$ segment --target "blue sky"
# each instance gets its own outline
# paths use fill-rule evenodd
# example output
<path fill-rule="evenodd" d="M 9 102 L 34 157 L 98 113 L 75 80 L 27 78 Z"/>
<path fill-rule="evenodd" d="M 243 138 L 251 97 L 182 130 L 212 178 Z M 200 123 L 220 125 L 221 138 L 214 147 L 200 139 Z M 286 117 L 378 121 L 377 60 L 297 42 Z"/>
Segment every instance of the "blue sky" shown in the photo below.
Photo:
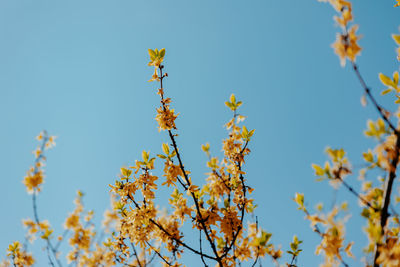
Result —
<path fill-rule="evenodd" d="M 333 9 L 328 5 L 311 0 L 191 1 L 88 0 L 84 1 L 2 0 L 0 6 L 0 147 L 2 193 L 0 197 L 0 250 L 2 256 L 10 242 L 23 239 L 22 218 L 32 217 L 31 200 L 21 182 L 33 159 L 32 152 L 37 144 L 34 138 L 43 128 L 57 137 L 57 146 L 47 153 L 46 182 L 38 199 L 40 217 L 48 219 L 57 232 L 61 234 L 64 218 L 73 208 L 72 201 L 78 188 L 86 193 L 85 206 L 96 211 L 95 220 L 100 222 L 104 208 L 109 206 L 108 185 L 116 179 L 120 167 L 133 164 L 144 149 L 158 154 L 167 137 L 165 132 L 159 133 L 154 119 L 159 101 L 154 84 L 147 82 L 153 71 L 148 65 L 147 48 L 166 48 L 165 66 L 169 76 L 165 85 L 167 95 L 173 99 L 173 106 L 180 114 L 177 124 L 179 131 L 178 141 L 186 167 L 192 172 L 193 180 L 201 185 L 207 171 L 205 155 L 199 147 L 208 141 L 215 156 L 220 154 L 222 138 L 227 135 L 222 126 L 231 116 L 224 104 L 232 92 L 244 103 L 239 112 L 247 116 L 246 125 L 256 131 L 250 146 L 252 153 L 247 160 L 248 183 L 256 189 L 253 196 L 259 205 L 257 213 L 262 227 L 274 234 L 272 240 L 286 250 L 294 234 L 303 240 L 304 253 L 299 258 L 299 266 L 317 266 L 321 259 L 313 254 L 319 239 L 311 230 L 291 199 L 295 192 L 304 192 L 311 207 L 318 202 L 331 203 L 333 191 L 326 183 L 316 183 L 310 163 L 324 163 L 324 150 L 327 145 L 346 148 L 354 165 L 362 162 L 361 153 L 374 144 L 362 135 L 368 118 L 377 118 L 372 106 L 365 108 L 360 106 L 361 89 L 349 67 L 340 68 L 339 60 L 330 47 L 338 30 L 333 24 Z M 390 74 L 398 68 L 391 34 L 397 32 L 400 24 L 399 8 L 393 8 L 393 1 L 354 0 L 355 22 L 360 25 L 362 55 L 357 61 L 364 76 L 376 95 L 384 88 L 378 81 L 378 72 Z M 339 190 L 338 199 L 348 199 L 353 214 L 348 226 L 348 237 L 356 241 L 354 252 L 360 259 L 365 241 L 357 201 L 347 191 Z M 188 253 L 186 265 L 197 266 L 199 260 Z M 393 109 L 392 98 L 378 97 L 382 103 Z M 42 255 L 40 239 L 34 251 Z M 45 258 L 40 255 L 38 266 L 46 265 Z M 348 182 L 358 186 L 355 175 Z"/>

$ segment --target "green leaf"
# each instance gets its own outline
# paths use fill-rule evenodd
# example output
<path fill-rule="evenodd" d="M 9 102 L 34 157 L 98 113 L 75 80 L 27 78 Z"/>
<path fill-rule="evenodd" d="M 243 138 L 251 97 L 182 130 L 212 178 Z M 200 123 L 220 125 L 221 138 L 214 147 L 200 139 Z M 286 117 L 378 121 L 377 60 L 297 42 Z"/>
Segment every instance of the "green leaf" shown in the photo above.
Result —
<path fill-rule="evenodd" d="M 272 235 L 271 233 L 266 232 L 262 230 L 262 234 L 260 240 L 260 244 L 261 246 L 265 246 L 268 242 Z"/>
<path fill-rule="evenodd" d="M 142 151 L 142 157 L 144 162 L 145 162 L 146 164 L 149 159 L 149 153 L 145 151 Z"/>
<path fill-rule="evenodd" d="M 369 209 L 365 208 L 362 210 L 362 211 L 361 215 L 366 218 L 368 219 L 370 215 Z"/>
<path fill-rule="evenodd" d="M 380 81 L 385 85 L 391 87 L 395 87 L 395 86 L 392 80 L 387 76 L 381 73 L 380 72 L 379 77 Z"/>
<path fill-rule="evenodd" d="M 372 163 L 373 163 L 374 160 L 373 155 L 370 149 L 367 153 L 363 153 L 363 157 L 365 161 Z"/>
<path fill-rule="evenodd" d="M 165 143 L 162 144 L 162 149 L 165 154 L 168 155 L 169 155 L 170 151 L 169 149 L 169 145 Z"/>
<path fill-rule="evenodd" d="M 231 94 L 230 99 L 231 103 L 235 104 L 236 102 L 236 98 L 234 94 Z"/>
<path fill-rule="evenodd" d="M 242 137 L 243 139 L 247 139 L 249 134 L 249 133 L 246 127 L 244 125 L 242 128 Z"/>
<path fill-rule="evenodd" d="M 225 102 L 225 105 L 231 109 L 232 110 L 234 110 L 234 105 L 233 104 L 229 102 Z"/>
<path fill-rule="evenodd" d="M 325 172 L 323 168 L 320 166 L 316 164 L 312 164 L 312 167 L 315 171 L 315 175 L 318 176 L 323 176 Z"/>
<path fill-rule="evenodd" d="M 392 88 L 387 88 L 386 90 L 382 91 L 381 95 L 384 95 L 392 91 Z"/>
<path fill-rule="evenodd" d="M 161 49 L 159 54 L 162 59 L 165 55 L 165 48 L 164 48 L 162 49 Z"/>
<path fill-rule="evenodd" d="M 399 72 L 397 71 L 395 71 L 393 75 L 393 81 L 395 85 L 398 85 L 399 81 Z"/>
<path fill-rule="evenodd" d="M 151 61 L 152 59 L 153 61 L 156 55 L 155 51 L 151 49 L 148 49 L 148 52 L 150 56 Z"/>
<path fill-rule="evenodd" d="M 252 137 L 253 133 L 254 135 L 255 129 L 254 129 L 250 131 L 248 135 L 249 138 Z"/>
<path fill-rule="evenodd" d="M 124 177 L 128 177 L 132 174 L 132 170 L 127 169 L 125 168 L 121 168 L 121 172 Z"/>
<path fill-rule="evenodd" d="M 400 35 L 397 35 L 393 34 L 392 37 L 399 46 L 400 44 Z"/>
<path fill-rule="evenodd" d="M 229 200 L 228 199 L 224 199 L 224 207 L 227 208 L 231 205 L 229 205 Z"/>
<path fill-rule="evenodd" d="M 210 147 L 209 143 L 206 143 L 206 145 L 203 145 L 201 146 L 202 150 L 208 154 L 209 154 L 209 151 Z"/>

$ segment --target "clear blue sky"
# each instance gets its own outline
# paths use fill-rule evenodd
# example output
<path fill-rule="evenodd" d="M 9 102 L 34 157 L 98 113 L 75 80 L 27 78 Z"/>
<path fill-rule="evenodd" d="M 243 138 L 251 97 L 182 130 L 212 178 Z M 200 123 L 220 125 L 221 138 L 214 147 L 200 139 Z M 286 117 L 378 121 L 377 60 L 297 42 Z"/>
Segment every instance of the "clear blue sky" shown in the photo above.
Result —
<path fill-rule="evenodd" d="M 360 104 L 361 89 L 349 67 L 342 69 L 330 46 L 338 29 L 333 26 L 333 8 L 313 0 L 192 1 L 87 0 L 83 1 L 1 0 L 0 5 L 0 159 L 2 192 L 0 196 L 0 255 L 5 256 L 6 247 L 14 240 L 23 240 L 22 218 L 32 217 L 31 200 L 21 182 L 33 159 L 32 152 L 36 146 L 35 136 L 44 128 L 57 137 L 57 146 L 47 154 L 46 181 L 38 200 L 40 217 L 48 219 L 57 232 L 61 234 L 64 218 L 73 208 L 72 202 L 77 189 L 84 191 L 86 208 L 95 210 L 95 219 L 100 222 L 104 208 L 109 206 L 108 185 L 115 180 L 121 166 L 132 164 L 144 148 L 158 154 L 167 137 L 165 132 L 159 133 L 154 119 L 159 100 L 153 83 L 148 83 L 152 70 L 148 65 L 147 48 L 166 48 L 166 71 L 170 74 L 165 86 L 167 95 L 173 99 L 173 105 L 180 114 L 177 124 L 180 134 L 178 140 L 186 167 L 192 172 L 194 181 L 201 184 L 204 178 L 206 157 L 199 147 L 209 141 L 214 154 L 219 155 L 226 132 L 221 126 L 232 116 L 223 104 L 233 92 L 244 102 L 240 112 L 247 116 L 247 127 L 257 129 L 250 147 L 252 152 L 247 161 L 248 183 L 256 189 L 253 195 L 259 206 L 257 213 L 262 227 L 273 233 L 273 242 L 287 249 L 294 233 L 304 240 L 304 252 L 299 259 L 299 266 L 317 266 L 321 259 L 313 254 L 319 239 L 311 230 L 291 199 L 295 192 L 304 192 L 311 207 L 318 202 L 331 203 L 333 191 L 326 183 L 316 183 L 310 164 L 325 162 L 324 149 L 327 145 L 346 148 L 354 165 L 362 162 L 361 153 L 373 144 L 361 134 L 368 118 L 377 118 L 372 107 L 362 108 Z M 391 33 L 397 32 L 400 24 L 400 8 L 393 8 L 394 1 L 354 0 L 355 21 L 360 25 L 362 55 L 358 60 L 361 70 L 376 94 L 383 88 L 378 81 L 378 72 L 390 74 L 398 68 Z M 348 192 L 341 190 L 338 194 L 340 199 L 348 199 L 353 215 L 349 222 L 348 236 L 357 242 L 353 252 L 360 257 L 365 241 L 357 201 Z M 198 259 L 190 255 L 185 263 L 189 266 L 198 266 Z M 37 240 L 35 252 L 41 254 L 42 241 Z M 358 187 L 357 177 L 351 176 L 348 181 Z M 391 101 L 390 97 L 379 97 L 384 105 Z M 38 266 L 46 265 L 45 257 L 40 256 Z M 348 261 L 356 266 L 361 263 Z"/>

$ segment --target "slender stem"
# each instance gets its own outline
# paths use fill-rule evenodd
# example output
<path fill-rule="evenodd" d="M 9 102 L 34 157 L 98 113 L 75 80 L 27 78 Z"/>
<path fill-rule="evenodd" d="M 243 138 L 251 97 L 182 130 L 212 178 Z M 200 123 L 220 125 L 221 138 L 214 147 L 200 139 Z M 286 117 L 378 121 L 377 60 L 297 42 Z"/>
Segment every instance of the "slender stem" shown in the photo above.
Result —
<path fill-rule="evenodd" d="M 317 224 L 314 227 L 314 232 L 315 232 L 322 238 L 324 238 L 325 234 L 323 233 L 322 232 L 319 228 Z M 349 267 L 349 265 L 345 262 L 341 256 L 339 257 L 337 257 L 340 261 L 345 267 Z M 310 212 L 309 214 L 308 210 L 304 209 L 303 211 L 305 212 L 307 216 L 310 216 Z"/>
<path fill-rule="evenodd" d="M 153 219 L 149 219 L 150 222 L 156 226 L 162 231 L 169 236 L 173 240 L 181 245 L 194 253 L 209 259 L 216 260 L 217 260 L 217 258 L 210 256 L 194 249 L 179 239 L 176 238 L 171 234 L 160 224 Z M 141 209 L 137 202 L 132 198 L 128 195 L 128 197 L 134 204 L 137 209 Z"/>
<path fill-rule="evenodd" d="M 159 257 L 169 266 L 172 266 L 172 264 L 167 261 L 149 242 L 146 241 L 146 243 L 157 255 Z"/>
<path fill-rule="evenodd" d="M 379 210 L 378 209 L 374 207 L 364 198 L 351 186 L 339 176 L 335 177 L 337 179 L 355 196 L 359 199 L 367 206 L 375 211 L 375 212 Z"/>
<path fill-rule="evenodd" d="M 385 113 L 385 109 L 381 107 L 373 96 L 369 87 L 367 86 L 365 81 L 361 75 L 361 74 L 357 65 L 353 62 L 351 62 L 354 71 L 360 83 L 363 88 L 365 93 L 371 101 L 378 112 L 382 118 L 394 132 L 397 136 L 399 136 L 399 132 L 393 124 Z"/>
<path fill-rule="evenodd" d="M 389 172 L 388 178 L 386 183 L 386 187 L 384 191 L 384 200 L 381 212 L 380 225 L 383 232 L 386 225 L 388 219 L 390 215 L 388 211 L 390 203 L 391 198 L 391 194 L 394 180 L 396 177 L 397 163 L 398 163 L 400 144 L 400 133 L 389 119 L 384 110 L 377 102 L 371 93 L 369 88 L 363 78 L 361 74 L 357 65 L 352 61 L 352 66 L 354 71 L 362 86 L 365 92 L 382 118 L 389 126 L 393 131 L 396 137 L 396 143 L 394 149 L 394 156 L 390 163 Z M 380 244 L 377 244 L 374 257 L 374 267 L 378 267 L 380 265 L 376 262 L 380 254 Z"/>
<path fill-rule="evenodd" d="M 32 195 L 33 208 L 34 214 L 35 223 L 39 225 L 40 221 L 38 216 L 36 200 L 36 190 L 35 190 Z M 56 253 L 57 253 L 56 249 L 53 246 L 51 242 L 48 236 L 48 238 L 45 239 L 47 243 L 48 248 L 50 249 L 56 261 L 58 266 L 61 267 L 63 266 L 57 257 Z M 42 234 L 44 234 L 43 231 Z M 51 262 L 51 259 L 50 260 Z"/>
<path fill-rule="evenodd" d="M 155 258 L 156 254 L 154 253 L 148 262 L 147 261 L 146 259 L 146 266 L 152 266 L 150 265 L 151 263 Z"/>
<path fill-rule="evenodd" d="M 203 229 L 207 239 L 210 245 L 215 256 L 216 261 L 218 262 L 221 267 L 223 266 L 221 259 L 221 258 L 218 254 L 215 244 L 211 238 L 207 227 L 204 219 L 201 212 L 199 203 L 197 198 L 194 193 L 195 192 L 190 191 L 190 193 L 195 204 L 197 214 L 199 218 L 199 221 Z M 184 167 L 180 154 L 178 150 L 177 144 L 173 134 L 171 130 L 168 130 L 169 136 L 172 142 L 176 155 L 178 159 L 179 165 L 183 174 L 186 183 L 189 188 L 191 184 L 188 176 L 184 168 Z M 159 66 L 160 76 L 160 84 L 162 91 L 163 89 L 163 80 L 165 76 L 164 76 L 162 71 L 163 67 L 162 65 Z M 161 93 L 162 103 L 164 111 L 165 109 L 165 105 L 163 95 L 163 93 Z"/>
<path fill-rule="evenodd" d="M 202 248 L 202 238 L 201 229 L 199 229 L 199 238 L 200 252 L 203 253 Z M 201 255 L 201 259 L 205 267 L 209 267 L 208 266 L 205 261 L 203 255 Z"/>
<path fill-rule="evenodd" d="M 135 256 L 138 263 L 139 267 L 142 267 L 141 263 L 139 259 L 139 255 L 138 255 L 134 245 L 131 241 L 131 246 L 133 250 Z"/>
<path fill-rule="evenodd" d="M 17 266 L 15 262 L 15 257 L 16 256 L 12 255 L 12 263 L 14 267 L 18 267 Z"/>
<path fill-rule="evenodd" d="M 252 267 L 254 267 L 256 264 L 259 258 L 259 252 L 260 248 L 261 247 L 257 246 L 257 253 L 256 260 L 255 258 L 253 265 L 252 263 Z M 256 232 L 258 232 L 258 218 L 256 215 Z"/>
<path fill-rule="evenodd" d="M 69 229 L 66 229 L 63 233 L 61 240 L 58 241 L 54 248 L 56 249 L 54 250 L 58 250 L 58 249 L 62 242 L 65 238 L 67 235 L 69 231 Z"/>
<path fill-rule="evenodd" d="M 55 267 L 55 266 L 51 258 L 50 251 L 49 252 L 49 248 L 47 245 L 46 249 L 49 262 L 51 266 Z"/>
<path fill-rule="evenodd" d="M 387 221 L 390 215 L 388 210 L 389 208 L 391 198 L 391 194 L 394 181 L 396 177 L 397 163 L 398 163 L 400 144 L 400 140 L 399 136 L 396 136 L 396 143 L 394 157 L 391 162 L 390 170 L 389 173 L 389 177 L 387 181 L 386 188 L 384 192 L 384 201 L 381 213 L 380 225 L 383 233 L 385 232 L 385 227 L 387 223 Z M 379 266 L 380 265 L 376 262 L 380 254 L 380 244 L 378 243 L 375 251 L 374 264 L 375 267 Z"/>
<path fill-rule="evenodd" d="M 296 258 L 295 254 L 294 256 L 293 254 L 290 265 L 288 266 L 291 267 L 295 267 L 294 263 Z"/>
<path fill-rule="evenodd" d="M 49 139 L 45 130 L 42 143 L 40 149 L 40 153 L 36 159 L 34 165 L 34 169 L 33 174 L 35 175 L 37 174 L 39 170 L 38 166 L 39 160 L 43 158 L 43 152 L 45 148 L 46 143 Z M 35 222 L 38 226 L 40 222 L 37 209 L 36 196 L 37 190 L 35 189 L 32 195 L 32 200 L 34 217 L 35 221 Z M 57 251 L 53 246 L 49 238 L 49 237 L 45 239 L 47 243 L 47 246 L 51 251 L 59 267 L 63 267 L 60 261 L 58 260 L 57 255 L 56 256 Z M 54 264 L 51 259 L 49 256 L 50 263 Z"/>
<path fill-rule="evenodd" d="M 238 236 L 243 227 L 243 223 L 245 211 L 246 201 L 246 187 L 244 182 L 244 178 L 242 174 L 240 174 L 240 178 L 242 185 L 243 195 L 243 199 L 244 203 L 242 205 L 241 210 L 241 218 L 240 220 L 241 222 L 229 246 L 223 255 L 221 256 L 222 258 L 226 256 L 235 243 Z M 241 167 L 239 162 L 238 164 L 238 168 L 240 172 L 241 171 Z"/>

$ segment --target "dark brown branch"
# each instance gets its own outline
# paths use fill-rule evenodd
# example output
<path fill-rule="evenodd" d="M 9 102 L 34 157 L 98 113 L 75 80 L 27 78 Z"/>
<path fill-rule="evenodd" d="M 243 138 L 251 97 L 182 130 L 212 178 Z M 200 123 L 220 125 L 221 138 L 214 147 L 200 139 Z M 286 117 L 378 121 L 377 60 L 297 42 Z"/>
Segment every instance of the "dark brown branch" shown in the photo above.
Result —
<path fill-rule="evenodd" d="M 205 221 L 201 213 L 200 206 L 198 202 L 198 200 L 194 193 L 195 192 L 190 192 L 190 193 L 195 204 L 197 214 L 199 218 L 199 221 L 203 229 L 207 239 L 210 245 L 215 256 L 215 260 L 218 262 L 221 267 L 223 266 L 221 259 L 221 258 L 218 254 L 215 244 L 211 238 L 207 226 L 206 227 Z M 179 165 L 183 174 L 187 187 L 190 187 L 191 185 L 189 178 L 184 168 L 183 162 L 182 162 L 180 154 L 178 150 L 177 144 L 173 134 L 171 130 L 168 130 L 169 136 L 172 142 L 176 155 L 178 159 Z M 164 76 L 162 71 L 163 67 L 162 65 L 159 66 L 160 76 L 160 84 L 162 91 L 163 89 L 163 80 L 165 76 Z M 161 93 L 162 103 L 164 111 L 165 109 L 165 105 L 163 95 L 163 93 Z"/>
<path fill-rule="evenodd" d="M 296 257 L 297 256 L 293 255 L 291 261 L 291 263 L 287 266 L 290 267 L 296 267 L 296 265 L 294 265 Z"/>
<path fill-rule="evenodd" d="M 208 229 L 205 223 L 205 221 L 202 215 L 197 197 L 195 196 L 194 192 L 190 192 L 190 193 L 195 204 L 197 214 L 199 217 L 199 221 L 205 233 L 207 239 L 210 244 L 213 251 L 215 255 L 217 260 L 220 264 L 222 267 L 222 263 L 220 263 L 220 258 L 216 249 L 216 247 L 209 234 Z M 190 188 L 191 184 L 183 165 L 177 145 L 174 137 L 171 131 L 172 130 L 168 130 L 169 135 L 174 147 L 179 163 L 179 165 L 184 176 L 185 181 Z"/>
<path fill-rule="evenodd" d="M 243 204 L 241 208 L 239 206 L 239 209 L 241 212 L 240 224 L 237 229 L 235 234 L 233 236 L 232 240 L 230 244 L 225 250 L 224 254 L 221 256 L 222 258 L 226 256 L 232 248 L 233 247 L 240 232 L 243 228 L 243 222 L 245 213 L 246 201 L 246 186 L 244 182 L 244 178 L 242 174 L 240 173 L 239 177 L 241 181 L 243 193 Z M 240 153 L 243 157 L 243 154 L 248 144 L 248 140 L 240 152 Z M 237 168 L 241 171 L 241 162 L 237 162 Z M 237 115 L 235 109 L 234 112 L 234 119 Z"/>
<path fill-rule="evenodd" d="M 168 266 L 172 266 L 172 264 L 167 261 L 149 242 L 146 241 L 146 244 L 155 252 L 157 256 L 161 258 Z"/>
<path fill-rule="evenodd" d="M 379 114 L 382 118 L 394 132 L 397 136 L 399 136 L 399 132 L 390 120 L 386 114 L 385 109 L 381 107 L 373 96 L 371 92 L 369 87 L 367 86 L 365 81 L 361 75 L 357 65 L 353 62 L 351 62 L 352 66 L 353 69 L 365 93 L 373 104 L 375 108 L 378 112 Z"/>
<path fill-rule="evenodd" d="M 391 162 L 391 163 L 388 180 L 387 181 L 386 188 L 384 192 L 384 201 L 381 213 L 381 218 L 380 223 L 383 234 L 387 223 L 387 221 L 390 215 L 388 210 L 389 208 L 391 198 L 391 194 L 394 181 L 396 177 L 397 163 L 398 163 L 400 144 L 400 138 L 397 134 L 396 137 L 396 143 L 394 157 Z M 380 248 L 380 244 L 377 244 L 377 247 L 375 253 L 374 262 L 374 266 L 376 267 L 380 265 L 378 263 L 377 265 L 377 260 L 380 254 L 379 250 Z"/>
<path fill-rule="evenodd" d="M 258 245 L 257 250 L 257 254 L 256 258 L 253 263 L 252 266 L 253 267 L 255 266 L 259 258 L 259 249 L 260 249 Z M 256 215 L 256 230 L 258 233 L 258 218 Z"/>
<path fill-rule="evenodd" d="M 149 221 L 159 228 L 162 231 L 166 234 L 172 239 L 179 244 L 188 249 L 194 253 L 209 259 L 216 260 L 217 260 L 216 258 L 200 252 L 194 249 L 182 241 L 178 239 L 177 239 L 171 234 L 161 225 L 158 223 L 153 219 L 149 219 Z M 140 207 L 137 202 L 128 195 L 128 197 L 134 204 L 137 209 L 140 209 Z"/>
<path fill-rule="evenodd" d="M 227 249 L 221 257 L 225 257 L 228 253 L 235 243 L 238 236 L 243 227 L 243 223 L 245 211 L 246 201 L 246 187 L 244 182 L 244 178 L 242 174 L 239 175 L 242 184 L 243 196 L 243 204 L 241 208 L 240 207 L 241 213 L 241 218 L 240 220 L 241 222 L 233 238 L 231 243 Z M 237 166 L 240 172 L 241 170 L 241 168 L 240 161 L 237 165 Z M 245 149 L 241 150 L 244 151 L 244 150 Z M 246 144 L 247 146 L 247 141 Z"/>
<path fill-rule="evenodd" d="M 203 253 L 202 248 L 202 241 L 201 234 L 202 236 L 201 232 L 201 229 L 199 229 L 199 238 L 200 252 Z M 208 266 L 205 261 L 203 256 L 201 254 L 201 259 L 205 267 L 209 267 Z"/>
<path fill-rule="evenodd" d="M 390 215 L 388 210 L 389 208 L 391 197 L 391 193 L 393 185 L 394 180 L 396 177 L 397 163 L 398 163 L 400 144 L 400 133 L 392 123 L 389 119 L 384 109 L 378 104 L 376 100 L 371 93 L 370 89 L 366 84 L 356 64 L 352 62 L 353 69 L 363 88 L 365 92 L 382 118 L 389 126 L 393 131 L 396 137 L 396 143 L 394 149 L 394 157 L 391 162 L 389 169 L 389 173 L 387 181 L 386 188 L 384 192 L 384 201 L 381 213 L 380 225 L 383 232 L 386 225 L 388 219 Z M 378 267 L 380 265 L 376 262 L 380 254 L 379 250 L 380 246 L 378 243 L 375 251 L 374 262 L 374 267 Z"/>
<path fill-rule="evenodd" d="M 379 210 L 374 207 L 364 198 L 351 186 L 345 181 L 343 179 L 340 175 L 341 171 L 344 168 L 340 167 L 339 168 L 339 172 L 338 170 L 336 177 L 335 175 L 335 179 L 339 180 L 346 188 L 347 189 L 355 196 L 367 206 L 372 209 L 376 212 Z"/>

